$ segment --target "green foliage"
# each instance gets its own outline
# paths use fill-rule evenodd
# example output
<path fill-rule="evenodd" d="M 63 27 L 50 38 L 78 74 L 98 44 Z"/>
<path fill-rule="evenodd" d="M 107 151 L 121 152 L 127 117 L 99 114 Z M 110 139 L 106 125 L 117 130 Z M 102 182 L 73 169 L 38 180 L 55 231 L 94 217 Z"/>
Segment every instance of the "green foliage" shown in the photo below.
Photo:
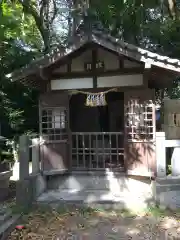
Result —
<path fill-rule="evenodd" d="M 179 42 L 180 34 L 179 28 L 180 24 L 180 19 L 173 20 L 169 14 L 169 10 L 166 1 L 157 1 L 153 0 L 151 1 L 145 0 L 147 1 L 120 0 L 104 0 L 102 5 L 102 1 L 92 1 L 92 11 L 96 17 L 103 25 L 105 27 L 111 31 L 111 34 L 115 35 L 125 41 L 156 51 L 175 57 L 179 57 L 180 46 Z"/>
<path fill-rule="evenodd" d="M 125 41 L 162 54 L 167 55 L 174 58 L 180 58 L 180 12 L 180 1 L 176 1 L 176 18 L 172 17 L 172 13 L 169 9 L 168 5 L 169 1 L 160 1 L 154 0 L 150 1 L 146 0 L 144 1 L 136 0 L 138 1 L 128 0 L 104 0 L 102 5 L 102 1 L 92 1 L 91 8 L 91 13 L 93 13 L 94 17 L 97 21 L 101 22 L 103 26 L 111 32 L 111 34 Z M 179 79 L 174 79 L 172 86 L 168 89 L 163 90 L 164 94 L 172 98 L 180 98 L 180 92 Z M 157 101 L 161 102 L 161 97 L 163 96 L 162 91 L 156 90 Z"/>
<path fill-rule="evenodd" d="M 6 136 L 6 137 L 11 139 L 14 138 L 16 139 L 16 135 L 21 134 L 28 129 L 37 130 L 37 119 L 33 117 L 37 115 L 37 100 L 38 94 L 34 91 L 23 86 L 17 82 L 12 82 L 7 78 L 5 76 L 6 74 L 15 70 L 29 63 L 37 53 L 25 50 L 23 46 L 25 44 L 30 48 L 38 46 L 35 34 L 31 42 L 31 37 L 27 37 L 33 25 L 26 26 L 31 20 L 30 18 L 25 20 L 25 24 L 23 26 L 22 17 L 23 13 L 21 5 L 13 3 L 12 5 L 10 1 L 3 1 L 0 6 L 0 124 L 1 128 L 0 135 Z M 2 160 L 9 158 L 10 154 L 3 153 Z M 4 146 L 5 153 L 9 152 L 8 148 Z M 23 31 L 26 31 L 26 27 L 29 30 L 23 35 Z M 32 37 L 32 31 L 31 34 Z"/>

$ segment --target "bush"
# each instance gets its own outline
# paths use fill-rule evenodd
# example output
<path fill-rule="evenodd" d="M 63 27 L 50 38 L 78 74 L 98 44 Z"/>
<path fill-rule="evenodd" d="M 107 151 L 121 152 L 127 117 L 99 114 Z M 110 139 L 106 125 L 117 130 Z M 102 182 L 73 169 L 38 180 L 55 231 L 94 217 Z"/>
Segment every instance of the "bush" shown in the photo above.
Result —
<path fill-rule="evenodd" d="M 7 171 L 10 169 L 10 165 L 13 161 L 13 157 L 11 149 L 10 150 L 6 144 L 6 142 L 2 141 L 4 142 L 0 142 L 0 172 Z"/>

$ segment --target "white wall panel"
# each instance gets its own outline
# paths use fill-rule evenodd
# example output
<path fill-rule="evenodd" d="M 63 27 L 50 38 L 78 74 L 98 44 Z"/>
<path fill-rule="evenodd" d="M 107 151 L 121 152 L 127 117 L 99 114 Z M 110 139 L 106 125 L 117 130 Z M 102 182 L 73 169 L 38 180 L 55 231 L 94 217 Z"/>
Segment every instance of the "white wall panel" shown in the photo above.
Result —
<path fill-rule="evenodd" d="M 55 90 L 72 89 L 80 89 L 89 88 L 93 88 L 93 79 L 91 78 L 77 78 L 73 79 L 67 79 L 55 80 L 51 80 L 51 90 Z"/>
<path fill-rule="evenodd" d="M 129 86 L 139 86 L 143 84 L 143 75 L 141 74 L 138 74 L 134 75 L 124 75 L 118 76 L 102 77 L 98 77 L 97 82 L 97 86 L 100 87 L 115 87 L 124 86 L 122 87 Z"/>

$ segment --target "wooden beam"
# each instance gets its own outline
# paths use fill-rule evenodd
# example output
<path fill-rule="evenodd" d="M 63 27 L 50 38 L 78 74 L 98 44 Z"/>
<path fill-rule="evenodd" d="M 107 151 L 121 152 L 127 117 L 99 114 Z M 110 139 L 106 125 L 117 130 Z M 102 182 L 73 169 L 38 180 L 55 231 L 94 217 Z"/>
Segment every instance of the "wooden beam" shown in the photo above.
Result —
<path fill-rule="evenodd" d="M 144 70 L 144 68 L 142 67 L 138 67 L 134 68 L 129 68 L 119 69 L 119 68 L 115 70 L 110 70 L 100 71 L 99 68 L 97 72 L 97 69 L 95 73 L 93 72 L 80 72 L 62 73 L 54 73 L 51 75 L 51 79 L 55 79 L 59 78 L 63 79 L 68 78 L 89 77 L 93 77 L 94 75 L 95 74 L 96 78 L 100 76 L 108 76 L 125 75 L 130 75 L 139 74 L 143 74 Z"/>
<path fill-rule="evenodd" d="M 145 69 L 150 69 L 151 67 L 151 63 L 147 62 L 145 64 Z"/>
<path fill-rule="evenodd" d="M 70 73 L 71 73 L 72 69 L 72 60 L 71 58 L 67 64 L 67 72 Z"/>
<path fill-rule="evenodd" d="M 147 62 L 144 64 L 143 82 L 143 85 L 147 88 L 148 87 L 148 83 L 150 78 L 151 70 L 151 64 Z"/>
<path fill-rule="evenodd" d="M 93 88 L 96 88 L 97 86 L 97 76 L 96 65 L 98 58 L 98 52 L 97 48 L 93 48 L 92 51 L 92 67 L 93 81 Z"/>
<path fill-rule="evenodd" d="M 124 69 L 124 58 L 120 56 L 119 57 L 119 69 L 121 69 L 119 70 Z"/>
<path fill-rule="evenodd" d="M 46 70 L 45 72 L 45 68 L 44 70 L 41 66 L 39 69 L 39 74 L 41 78 L 41 79 L 46 80 L 50 79 L 49 78 L 49 74 Z"/>
<path fill-rule="evenodd" d="M 51 82 L 50 79 L 47 83 L 46 87 L 46 91 L 49 92 L 51 91 Z"/>

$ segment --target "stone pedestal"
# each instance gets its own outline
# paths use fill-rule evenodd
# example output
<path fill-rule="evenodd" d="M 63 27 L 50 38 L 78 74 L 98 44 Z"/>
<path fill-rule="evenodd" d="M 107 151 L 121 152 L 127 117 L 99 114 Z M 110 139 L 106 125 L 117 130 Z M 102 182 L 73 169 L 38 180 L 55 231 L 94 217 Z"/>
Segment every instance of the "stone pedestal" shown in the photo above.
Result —
<path fill-rule="evenodd" d="M 180 147 L 176 147 L 173 152 L 171 161 L 172 165 L 172 176 L 180 176 L 180 162 L 179 164 L 180 156 Z"/>
<path fill-rule="evenodd" d="M 12 175 L 12 171 L 7 171 L 3 172 L 0 172 L 0 201 L 4 200 L 8 195 L 9 191 L 9 182 L 10 178 Z"/>

